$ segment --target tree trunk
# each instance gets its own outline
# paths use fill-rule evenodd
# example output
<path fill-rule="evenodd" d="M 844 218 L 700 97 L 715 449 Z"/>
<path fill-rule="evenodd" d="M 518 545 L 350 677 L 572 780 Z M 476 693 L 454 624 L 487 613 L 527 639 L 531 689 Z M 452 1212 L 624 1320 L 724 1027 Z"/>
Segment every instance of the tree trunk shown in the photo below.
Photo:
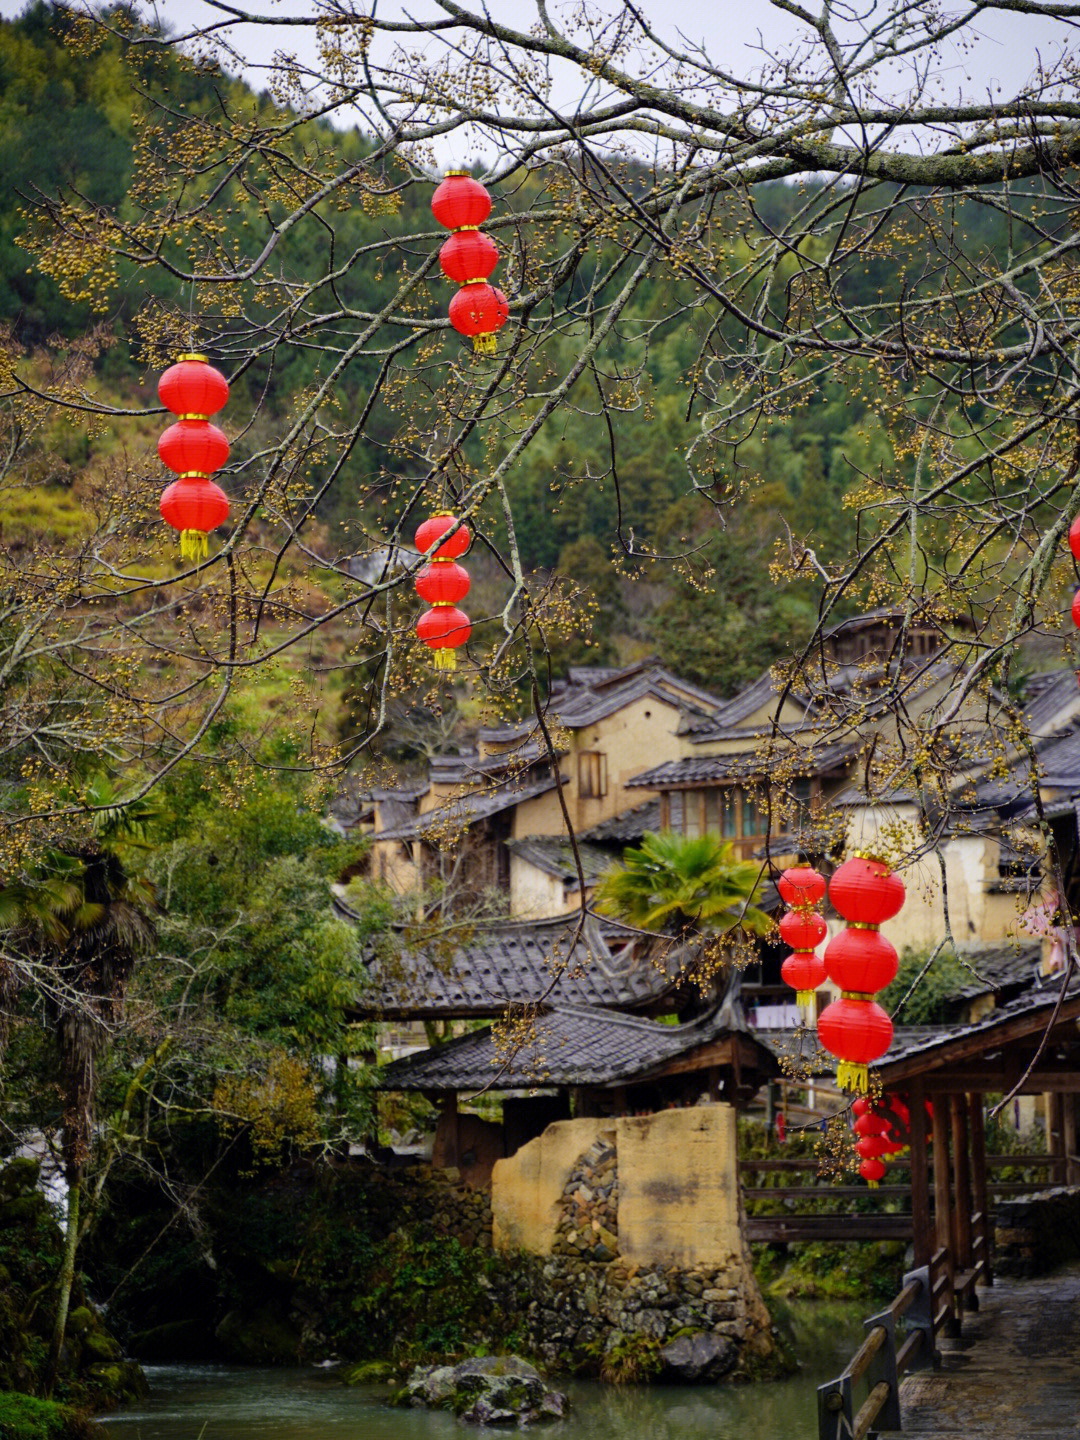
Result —
<path fill-rule="evenodd" d="M 75 1262 L 79 1236 L 79 1216 L 82 1178 L 81 1171 L 68 1190 L 67 1229 L 59 1285 L 56 1314 L 50 1348 L 45 1388 L 45 1398 L 51 1397 L 58 1375 L 60 1356 L 65 1337 L 67 1320 L 75 1271 Z"/>

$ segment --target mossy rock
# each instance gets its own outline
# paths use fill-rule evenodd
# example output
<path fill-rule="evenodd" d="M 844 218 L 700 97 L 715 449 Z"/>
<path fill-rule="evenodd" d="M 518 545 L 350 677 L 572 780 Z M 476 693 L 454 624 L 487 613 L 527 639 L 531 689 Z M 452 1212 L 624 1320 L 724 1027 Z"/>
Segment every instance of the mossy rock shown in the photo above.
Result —
<path fill-rule="evenodd" d="M 112 1337 L 102 1330 L 89 1330 L 82 1336 L 83 1354 L 83 1362 L 108 1363 L 124 1358 L 122 1348 Z"/>
<path fill-rule="evenodd" d="M 36 1190 L 16 1196 L 0 1204 L 0 1227 L 34 1224 L 46 1209 L 46 1201 Z"/>
<path fill-rule="evenodd" d="M 85 1371 L 85 1380 L 94 1387 L 100 1400 L 120 1404 L 145 1397 L 148 1392 L 148 1386 L 142 1371 L 138 1364 L 132 1361 L 118 1360 L 107 1363 L 95 1363 Z"/>
<path fill-rule="evenodd" d="M 29 1157 L 17 1157 L 10 1160 L 0 1171 L 0 1201 L 5 1201 L 35 1190 L 40 1172 L 40 1162 Z"/>
<path fill-rule="evenodd" d="M 84 1305 L 73 1308 L 69 1313 L 66 1330 L 67 1335 L 79 1337 L 98 1327 L 99 1322 L 92 1309 Z"/>
<path fill-rule="evenodd" d="M 347 1385 L 374 1384 L 388 1381 L 395 1375 L 395 1367 L 389 1361 L 370 1360 L 346 1367 L 340 1373 L 341 1381 Z"/>

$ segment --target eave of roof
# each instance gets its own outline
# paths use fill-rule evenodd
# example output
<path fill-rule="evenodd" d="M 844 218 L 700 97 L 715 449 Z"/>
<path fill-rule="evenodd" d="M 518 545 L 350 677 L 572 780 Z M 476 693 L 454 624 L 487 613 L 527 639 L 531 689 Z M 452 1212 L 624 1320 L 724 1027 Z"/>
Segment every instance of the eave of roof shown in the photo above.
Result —
<path fill-rule="evenodd" d="M 758 1070 L 769 1076 L 776 1068 L 771 1052 L 747 1036 L 737 1002 L 697 1022 L 676 1027 L 598 1007 L 563 1005 L 533 1019 L 528 1033 L 519 1045 L 501 1053 L 498 1040 L 491 1027 L 459 1038 L 434 1049 L 403 1057 L 381 1069 L 378 1076 L 379 1089 L 435 1092 L 518 1089 L 529 1086 L 626 1084 L 662 1073 L 664 1066 L 718 1040 L 729 1039 L 757 1050 Z"/>

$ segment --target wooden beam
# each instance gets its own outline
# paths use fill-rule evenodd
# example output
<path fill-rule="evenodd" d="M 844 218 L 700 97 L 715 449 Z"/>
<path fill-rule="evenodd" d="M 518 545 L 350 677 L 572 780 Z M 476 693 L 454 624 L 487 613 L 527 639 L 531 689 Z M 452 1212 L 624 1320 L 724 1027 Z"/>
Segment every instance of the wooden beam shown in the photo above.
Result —
<path fill-rule="evenodd" d="M 1036 1010 L 992 1026 L 983 1026 L 945 1041 L 938 1045 L 889 1061 L 887 1057 L 878 1063 L 877 1067 L 886 1088 L 893 1088 L 915 1075 L 929 1076 L 965 1060 L 1031 1036 L 1041 1037 L 1050 1020 L 1055 1002 L 1049 999 Z M 1069 1023 L 1080 1016 L 1080 994 L 1068 997 L 1061 1004 L 1055 1028 L 1064 1027 L 1064 1033 L 1075 1035 L 1075 1028 Z"/>
<path fill-rule="evenodd" d="M 922 1082 L 916 1077 L 909 1086 L 911 1195 L 915 1268 L 920 1268 L 929 1264 L 933 1249 L 930 1214 L 926 1115 Z"/>
<path fill-rule="evenodd" d="M 1061 1093 L 1053 1092 L 1046 1095 L 1048 1151 L 1055 1161 L 1053 1176 L 1056 1183 L 1061 1184 L 1065 1183 L 1067 1167 L 1064 1131 L 1064 1098 Z"/>
<path fill-rule="evenodd" d="M 950 1208 L 949 1121 L 950 1103 L 948 1097 L 941 1097 L 935 1100 L 932 1126 L 934 1161 L 933 1177 L 934 1191 L 934 1218 L 936 1249 L 945 1251 L 944 1269 L 947 1283 L 949 1312 L 954 1312 L 954 1285 L 955 1265 Z"/>
<path fill-rule="evenodd" d="M 1078 1102 L 1075 1095 L 1064 1096 L 1064 1120 L 1063 1131 L 1066 1156 L 1066 1183 L 1071 1186 L 1080 1184 L 1080 1150 L 1078 1150 L 1078 1137 L 1077 1114 Z"/>
<path fill-rule="evenodd" d="M 980 1094 L 969 1094 L 969 1129 L 971 1145 L 971 1178 L 974 1208 L 982 1216 L 987 1245 L 986 1262 L 986 1283 L 991 1283 L 991 1259 L 990 1248 L 993 1233 L 989 1220 L 989 1201 L 987 1181 L 987 1163 L 985 1140 L 985 1123 L 982 1098 Z"/>
<path fill-rule="evenodd" d="M 958 1267 L 966 1271 L 972 1267 L 972 1233 L 971 1229 L 972 1201 L 968 1149 L 967 1096 L 956 1092 L 951 1098 L 950 1110 L 955 1186 L 955 1202 L 953 1207 L 955 1251 Z"/>

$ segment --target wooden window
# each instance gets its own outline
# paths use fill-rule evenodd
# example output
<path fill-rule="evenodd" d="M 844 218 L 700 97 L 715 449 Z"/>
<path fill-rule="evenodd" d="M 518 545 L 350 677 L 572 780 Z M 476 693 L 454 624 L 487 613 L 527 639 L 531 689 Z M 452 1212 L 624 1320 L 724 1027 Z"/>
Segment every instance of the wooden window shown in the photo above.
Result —
<path fill-rule="evenodd" d="M 740 828 L 742 837 L 752 837 L 764 834 L 765 818 L 759 809 L 756 799 L 746 791 L 741 793 L 741 824 Z"/>
<path fill-rule="evenodd" d="M 725 788 L 722 792 L 720 833 L 724 839 L 735 839 L 737 832 L 737 810 L 739 797 L 738 792 L 730 788 Z"/>
<path fill-rule="evenodd" d="M 580 798 L 603 798 L 607 792 L 607 774 L 606 753 L 597 751 L 580 752 L 578 758 L 578 788 Z"/>
<path fill-rule="evenodd" d="M 698 838 L 702 832 L 703 800 L 703 791 L 685 791 L 684 796 L 683 812 L 684 816 L 684 832 L 688 838 Z"/>
<path fill-rule="evenodd" d="M 684 817 L 683 791 L 669 791 L 669 829 L 677 834 L 683 831 Z"/>
<path fill-rule="evenodd" d="M 720 793 L 716 788 L 705 791 L 705 829 L 708 834 L 720 834 Z"/>

